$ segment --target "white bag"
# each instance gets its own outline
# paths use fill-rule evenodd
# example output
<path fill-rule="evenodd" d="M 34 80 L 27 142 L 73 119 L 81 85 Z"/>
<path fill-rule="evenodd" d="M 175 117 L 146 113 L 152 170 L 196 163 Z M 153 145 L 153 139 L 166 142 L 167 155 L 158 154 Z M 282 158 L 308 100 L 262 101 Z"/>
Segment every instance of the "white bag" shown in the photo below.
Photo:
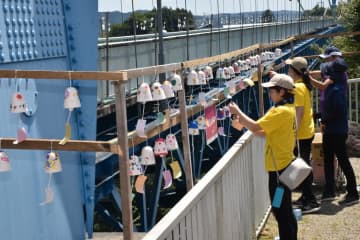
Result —
<path fill-rule="evenodd" d="M 290 190 L 293 190 L 301 184 L 310 173 L 311 173 L 312 169 L 302 158 L 298 157 L 296 159 L 292 161 L 288 167 L 280 174 L 279 179 L 282 183 L 286 185 Z"/>

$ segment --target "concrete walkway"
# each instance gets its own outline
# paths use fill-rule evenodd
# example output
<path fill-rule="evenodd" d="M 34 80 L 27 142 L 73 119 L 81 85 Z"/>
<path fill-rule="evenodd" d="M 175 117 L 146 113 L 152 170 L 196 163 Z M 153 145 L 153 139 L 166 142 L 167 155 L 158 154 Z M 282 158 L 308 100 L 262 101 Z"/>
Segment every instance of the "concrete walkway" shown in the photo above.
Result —
<path fill-rule="evenodd" d="M 345 193 L 341 193 L 334 201 L 321 204 L 321 208 L 318 213 L 303 215 L 301 220 L 298 223 L 298 240 L 351 240 L 360 239 L 360 203 L 347 207 L 343 207 L 338 204 L 338 201 L 342 199 Z M 278 236 L 276 222 L 272 216 L 270 216 L 262 234 L 259 239 L 262 240 L 273 240 L 275 236 Z M 358 186 L 360 185 L 360 158 L 352 158 L 351 162 L 354 168 Z M 316 193 L 319 198 L 321 195 L 321 191 L 317 191 Z M 300 195 L 295 193 L 293 197 L 295 199 Z"/>

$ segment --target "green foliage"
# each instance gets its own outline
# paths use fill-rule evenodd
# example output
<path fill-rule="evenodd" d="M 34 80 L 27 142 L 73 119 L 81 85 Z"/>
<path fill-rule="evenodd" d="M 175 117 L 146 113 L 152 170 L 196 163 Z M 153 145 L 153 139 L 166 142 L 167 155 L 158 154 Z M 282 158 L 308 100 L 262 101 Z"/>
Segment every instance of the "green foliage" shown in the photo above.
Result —
<path fill-rule="evenodd" d="M 325 12 L 325 8 L 324 7 L 320 7 L 318 3 L 313 9 L 309 10 L 305 10 L 304 12 L 304 16 L 323 16 L 324 12 Z M 327 9 L 326 16 L 331 16 L 331 10 L 329 9 Z"/>
<path fill-rule="evenodd" d="M 264 23 L 268 23 L 273 22 L 275 18 L 273 12 L 269 9 L 268 9 L 264 11 L 262 15 L 262 22 Z"/>
<path fill-rule="evenodd" d="M 134 35 L 133 26 L 133 21 L 135 21 L 136 34 L 146 34 L 156 32 L 156 27 L 157 25 L 156 20 L 156 16 L 157 12 L 155 8 L 151 11 L 142 13 L 138 12 L 135 13 L 134 16 L 132 15 L 122 24 L 115 24 L 111 26 L 110 36 L 121 36 Z M 186 18 L 188 18 L 189 29 L 194 29 L 194 23 L 193 16 L 191 12 L 184 9 L 175 9 L 164 7 L 162 9 L 162 14 L 164 30 L 168 32 L 177 31 L 186 29 Z"/>
<path fill-rule="evenodd" d="M 354 0 L 349 3 L 343 3 L 339 5 L 338 11 L 340 14 L 340 21 L 346 29 L 350 32 L 360 31 L 360 0 Z M 343 52 L 356 52 L 360 51 L 360 35 L 356 36 L 341 36 L 334 38 L 333 43 L 336 46 Z M 348 72 L 350 78 L 354 78 L 359 77 L 360 73 L 359 56 L 357 53 L 357 55 L 347 56 L 345 58 L 347 62 L 349 67 Z"/>
<path fill-rule="evenodd" d="M 350 31 L 360 31 L 360 0 L 353 0 L 349 3 L 343 3 L 339 4 L 338 10 L 340 15 L 340 20 L 344 27 Z M 358 43 L 360 40 L 360 36 L 356 36 Z"/>
<path fill-rule="evenodd" d="M 322 53 L 323 51 L 319 45 L 315 43 L 313 45 L 312 43 L 309 47 L 309 51 L 314 55 L 318 55 Z"/>
<path fill-rule="evenodd" d="M 342 36 L 334 38 L 333 43 L 336 46 L 343 52 L 353 52 L 360 51 L 360 46 L 358 41 L 353 37 L 340 37 Z M 346 56 L 344 57 L 348 64 L 348 72 L 349 78 L 354 78 L 359 77 L 360 73 L 359 56 L 360 55 L 353 55 L 351 56 Z"/>

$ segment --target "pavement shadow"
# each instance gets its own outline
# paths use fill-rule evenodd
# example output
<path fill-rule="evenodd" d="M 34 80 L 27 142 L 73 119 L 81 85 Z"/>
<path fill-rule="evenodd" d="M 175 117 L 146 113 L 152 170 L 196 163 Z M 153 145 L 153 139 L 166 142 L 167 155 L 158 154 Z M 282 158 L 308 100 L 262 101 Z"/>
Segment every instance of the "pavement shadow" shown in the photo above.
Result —
<path fill-rule="evenodd" d="M 326 215 L 335 215 L 342 210 L 343 210 L 344 206 L 339 205 L 333 201 L 329 201 L 325 202 L 321 202 L 321 206 L 320 210 L 315 214 Z"/>

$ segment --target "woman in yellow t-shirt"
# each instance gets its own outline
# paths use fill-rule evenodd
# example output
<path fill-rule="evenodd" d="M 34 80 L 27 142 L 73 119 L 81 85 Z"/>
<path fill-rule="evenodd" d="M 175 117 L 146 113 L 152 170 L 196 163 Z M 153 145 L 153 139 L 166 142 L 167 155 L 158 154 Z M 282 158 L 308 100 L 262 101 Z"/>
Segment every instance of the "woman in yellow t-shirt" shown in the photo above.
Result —
<path fill-rule="evenodd" d="M 288 73 L 295 81 L 295 85 L 296 87 L 294 91 L 295 99 L 295 105 L 297 121 L 297 137 L 299 140 L 299 149 L 295 148 L 294 153 L 296 156 L 299 150 L 301 156 L 310 166 L 310 158 L 311 146 L 314 135 L 314 125 L 312 105 L 311 94 L 312 87 L 308 73 L 308 68 L 307 60 L 302 57 L 296 57 L 292 59 L 288 59 L 285 63 L 289 65 Z M 318 211 L 320 207 L 312 190 L 313 173 L 311 173 L 303 182 L 300 186 L 302 193 L 301 197 L 293 203 L 299 206 L 304 214 Z"/>
<path fill-rule="evenodd" d="M 245 127 L 256 134 L 266 136 L 265 163 L 265 168 L 268 172 L 269 176 L 269 180 L 268 185 L 270 198 L 273 203 L 272 211 L 277 221 L 278 225 L 280 239 L 293 240 L 297 240 L 297 223 L 292 209 L 291 198 L 291 190 L 279 182 L 278 176 L 290 163 L 294 158 L 293 150 L 295 146 L 295 133 L 296 129 L 295 120 L 295 109 L 293 103 L 293 95 L 292 90 L 294 87 L 293 79 L 285 74 L 275 74 L 268 83 L 263 83 L 262 86 L 269 89 L 269 94 L 271 99 L 275 105 L 273 108 L 269 109 L 267 113 L 256 122 L 243 113 L 235 103 L 229 103 L 231 113 L 234 114 L 234 121 L 237 128 Z M 283 194 L 277 194 L 277 189 L 282 189 Z M 280 201 L 274 204 L 275 199 L 280 199 Z"/>

